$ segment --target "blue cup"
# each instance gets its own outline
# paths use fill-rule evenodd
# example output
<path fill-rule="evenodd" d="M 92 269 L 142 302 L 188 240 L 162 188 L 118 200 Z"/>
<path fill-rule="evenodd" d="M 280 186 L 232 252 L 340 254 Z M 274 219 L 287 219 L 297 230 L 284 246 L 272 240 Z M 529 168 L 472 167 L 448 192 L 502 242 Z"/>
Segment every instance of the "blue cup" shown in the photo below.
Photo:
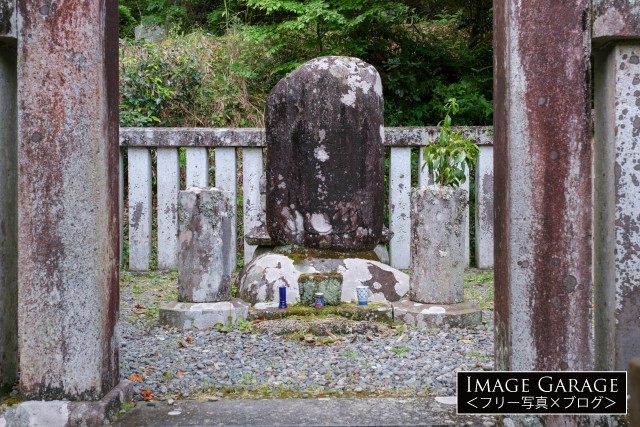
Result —
<path fill-rule="evenodd" d="M 287 308 L 286 295 L 286 290 L 287 290 L 286 286 L 282 285 L 279 288 L 279 309 L 283 309 Z"/>

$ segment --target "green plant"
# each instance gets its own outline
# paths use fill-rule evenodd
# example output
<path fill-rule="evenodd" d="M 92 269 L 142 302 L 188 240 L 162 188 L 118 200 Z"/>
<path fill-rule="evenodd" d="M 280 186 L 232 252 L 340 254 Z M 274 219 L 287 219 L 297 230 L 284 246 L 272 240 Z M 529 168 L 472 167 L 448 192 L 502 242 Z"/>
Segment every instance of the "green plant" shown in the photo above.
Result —
<path fill-rule="evenodd" d="M 409 352 L 410 350 L 408 347 L 404 346 L 402 347 L 393 347 L 391 350 L 392 352 L 398 356 L 401 356 Z"/>
<path fill-rule="evenodd" d="M 236 327 L 239 331 L 244 332 L 251 332 L 253 328 L 253 324 L 249 321 L 245 319 L 241 318 L 239 318 L 236 323 Z"/>
<path fill-rule="evenodd" d="M 479 152 L 478 148 L 470 138 L 463 136 L 461 130 L 452 130 L 452 116 L 458 112 L 459 106 L 455 98 L 449 98 L 445 105 L 445 115 L 438 125 L 439 136 L 437 141 L 425 147 L 423 152 L 425 161 L 423 168 L 428 167 L 429 172 L 433 175 L 435 183 L 444 186 L 458 187 L 465 182 L 465 167 L 470 170 L 475 166 Z"/>

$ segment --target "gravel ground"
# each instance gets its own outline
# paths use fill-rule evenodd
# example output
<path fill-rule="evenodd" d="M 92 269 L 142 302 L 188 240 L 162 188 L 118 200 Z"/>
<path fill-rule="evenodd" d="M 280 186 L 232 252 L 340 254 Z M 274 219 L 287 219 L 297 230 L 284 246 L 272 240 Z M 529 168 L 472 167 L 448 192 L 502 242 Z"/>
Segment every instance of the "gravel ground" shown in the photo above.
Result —
<path fill-rule="evenodd" d="M 121 290 L 120 332 L 121 336 L 121 376 L 133 380 L 136 400 L 152 399 L 161 400 L 188 398 L 208 399 L 254 397 L 308 397 L 325 396 L 358 397 L 377 396 L 398 397 L 455 396 L 455 372 L 461 370 L 493 370 L 493 338 L 492 311 L 485 310 L 486 323 L 474 329 L 425 330 L 397 327 L 378 327 L 338 336 L 328 340 L 314 340 L 300 335 L 280 336 L 268 333 L 278 328 L 276 322 L 270 327 L 267 320 L 256 326 L 248 323 L 240 325 L 240 329 L 182 332 L 158 326 L 157 308 L 160 301 L 174 299 L 176 282 L 175 274 L 168 276 L 156 276 L 141 283 L 132 275 L 125 276 Z"/>

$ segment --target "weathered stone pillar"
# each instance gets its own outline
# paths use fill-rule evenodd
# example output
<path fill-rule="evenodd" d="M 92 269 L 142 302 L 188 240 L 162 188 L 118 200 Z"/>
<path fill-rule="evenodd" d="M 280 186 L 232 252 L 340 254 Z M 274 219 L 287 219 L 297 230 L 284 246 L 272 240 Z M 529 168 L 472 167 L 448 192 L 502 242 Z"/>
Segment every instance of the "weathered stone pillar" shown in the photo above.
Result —
<path fill-rule="evenodd" d="M 19 278 L 20 378 L 22 391 L 28 398 L 43 399 L 94 400 L 101 398 L 119 382 L 118 342 L 115 331 L 119 308 L 118 267 L 118 16 L 116 0 L 72 1 L 61 2 L 21 0 L 18 4 L 18 66 L 19 216 L 18 245 Z"/>
<path fill-rule="evenodd" d="M 466 235 L 465 231 L 467 207 L 467 192 L 462 189 L 433 185 L 413 190 L 411 196 L 411 253 L 410 300 L 428 304 L 453 304 L 462 302 L 464 295 L 464 269 L 466 265 L 464 255 Z"/>
<path fill-rule="evenodd" d="M 161 305 L 159 315 L 160 323 L 183 330 L 196 329 L 212 329 L 217 324 L 233 325 L 240 318 L 247 319 L 250 304 L 238 299 L 231 299 L 231 285 L 230 278 L 232 270 L 230 251 L 235 250 L 234 234 L 235 220 L 232 193 L 216 188 L 192 187 L 179 192 L 178 201 L 179 243 L 178 266 L 178 301 Z"/>
<path fill-rule="evenodd" d="M 495 75 L 494 81 L 495 213 L 495 340 L 496 370 L 589 370 L 593 368 L 591 321 L 592 282 L 591 217 L 591 143 L 590 64 L 589 0 L 562 2 L 551 0 L 494 0 L 494 29 Z M 550 416 L 543 421 L 549 426 L 562 420 Z"/>
<path fill-rule="evenodd" d="M 595 127 L 594 178 L 594 282 L 595 346 L 596 368 L 604 370 L 626 370 L 632 357 L 640 356 L 640 148 L 638 141 L 640 134 L 640 15 L 630 3 L 601 0 L 594 4 Z"/>
<path fill-rule="evenodd" d="M 179 193 L 179 204 L 178 209 L 179 231 L 178 279 L 179 289 L 178 301 L 195 303 L 229 301 L 231 289 L 230 277 L 232 272 L 229 253 L 234 247 L 232 228 L 234 224 L 230 193 L 216 188 L 206 188 L 192 187 Z"/>
<path fill-rule="evenodd" d="M 18 291 L 17 268 L 17 144 L 17 61 L 14 1 L 0 0 L 0 389 L 11 385 L 16 381 L 18 368 L 17 352 L 18 348 L 17 337 L 17 317 Z"/>

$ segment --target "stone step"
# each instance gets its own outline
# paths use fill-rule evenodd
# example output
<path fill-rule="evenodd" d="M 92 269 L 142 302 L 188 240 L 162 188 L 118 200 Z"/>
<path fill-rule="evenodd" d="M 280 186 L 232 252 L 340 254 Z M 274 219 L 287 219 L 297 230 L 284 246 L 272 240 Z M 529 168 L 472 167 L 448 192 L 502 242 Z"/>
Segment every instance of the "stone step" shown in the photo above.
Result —
<path fill-rule="evenodd" d="M 222 400 L 214 402 L 190 401 L 177 401 L 171 407 L 164 402 L 141 403 L 113 425 L 119 427 L 162 426 L 202 426 L 206 425 L 227 426 L 382 426 L 439 426 L 443 425 L 496 426 L 496 420 L 490 416 L 456 416 L 455 397 L 437 398 L 391 398 L 333 398 L 266 400 Z"/>

